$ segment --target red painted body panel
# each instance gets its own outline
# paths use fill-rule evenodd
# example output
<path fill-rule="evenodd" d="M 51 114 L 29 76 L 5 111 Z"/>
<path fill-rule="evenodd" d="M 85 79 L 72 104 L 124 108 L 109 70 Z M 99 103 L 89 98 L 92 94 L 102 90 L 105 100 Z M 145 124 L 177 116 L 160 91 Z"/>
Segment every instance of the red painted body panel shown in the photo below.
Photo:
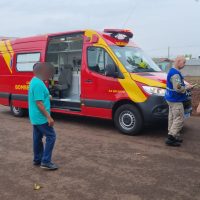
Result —
<path fill-rule="evenodd" d="M 16 107 L 18 107 L 26 109 L 28 108 L 28 101 L 14 100 L 12 100 L 12 104 Z"/>
<path fill-rule="evenodd" d="M 0 98 L 0 104 L 6 106 L 10 105 L 9 104 L 9 100 L 5 98 Z"/>
<path fill-rule="evenodd" d="M 94 108 L 90 107 L 82 106 L 82 113 L 84 116 L 95 117 L 101 118 L 104 119 L 112 119 L 112 110 L 110 109 L 98 108 Z"/>
<path fill-rule="evenodd" d="M 81 112 L 76 112 L 68 110 L 55 109 L 51 109 L 52 112 L 66 114 L 82 116 L 93 117 L 105 119 L 112 119 L 112 111 L 111 109 L 95 108 L 88 107 L 84 106 L 82 106 L 81 109 L 82 109 Z"/>

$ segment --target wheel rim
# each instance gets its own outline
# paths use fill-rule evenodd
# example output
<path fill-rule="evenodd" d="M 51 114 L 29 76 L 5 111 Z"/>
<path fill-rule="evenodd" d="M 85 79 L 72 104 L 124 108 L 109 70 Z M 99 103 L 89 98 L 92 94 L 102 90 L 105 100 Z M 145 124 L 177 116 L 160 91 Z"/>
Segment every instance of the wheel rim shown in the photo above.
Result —
<path fill-rule="evenodd" d="M 128 131 L 132 130 L 135 126 L 136 120 L 136 119 L 133 113 L 132 112 L 127 110 L 128 111 L 124 111 L 120 114 L 119 119 L 120 126 L 124 129 Z"/>
<path fill-rule="evenodd" d="M 21 108 L 13 106 L 12 107 L 13 113 L 15 114 L 19 114 L 21 110 Z"/>

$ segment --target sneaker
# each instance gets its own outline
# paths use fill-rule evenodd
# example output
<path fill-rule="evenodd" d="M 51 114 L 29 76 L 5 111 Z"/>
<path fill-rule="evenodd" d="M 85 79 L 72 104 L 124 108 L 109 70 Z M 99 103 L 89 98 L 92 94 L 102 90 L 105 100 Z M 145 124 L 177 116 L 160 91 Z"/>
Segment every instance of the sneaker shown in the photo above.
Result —
<path fill-rule="evenodd" d="M 179 143 L 183 143 L 183 139 L 180 138 L 176 138 L 176 141 Z"/>
<path fill-rule="evenodd" d="M 44 169 L 53 170 L 57 170 L 58 168 L 59 167 L 55 164 L 53 163 L 41 163 L 40 167 Z"/>
<path fill-rule="evenodd" d="M 33 165 L 38 166 L 42 165 L 41 164 L 41 162 L 37 161 L 33 161 Z"/>
<path fill-rule="evenodd" d="M 166 141 L 165 142 L 166 145 L 170 146 L 177 147 L 181 146 L 180 142 L 178 142 L 176 138 L 170 135 L 169 135 Z"/>

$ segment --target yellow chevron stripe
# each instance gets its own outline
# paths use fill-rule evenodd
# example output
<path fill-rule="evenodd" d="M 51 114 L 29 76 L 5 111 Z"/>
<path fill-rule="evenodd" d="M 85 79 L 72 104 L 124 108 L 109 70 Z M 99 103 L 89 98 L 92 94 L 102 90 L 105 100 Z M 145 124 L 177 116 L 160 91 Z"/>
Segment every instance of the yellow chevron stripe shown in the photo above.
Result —
<path fill-rule="evenodd" d="M 14 54 L 14 52 L 10 41 L 8 39 L 6 42 L 8 50 L 12 57 Z"/>
<path fill-rule="evenodd" d="M 6 43 L 4 41 L 0 41 L 0 52 L 5 61 L 8 68 L 11 74 L 12 72 L 12 70 L 10 66 L 11 58 L 12 60 L 11 55 L 14 55 L 13 54 L 13 49 L 11 52 L 11 54 L 9 52 L 6 46 Z M 9 48 L 12 49 L 11 45 L 12 44 L 9 44 Z"/>
<path fill-rule="evenodd" d="M 129 97 L 133 102 L 140 103 L 145 102 L 147 98 L 143 92 L 138 86 L 136 82 L 132 79 L 131 78 L 129 74 L 130 73 L 125 73 L 123 74 L 125 78 L 126 79 L 118 79 L 118 80 L 123 88 L 124 88 Z"/>

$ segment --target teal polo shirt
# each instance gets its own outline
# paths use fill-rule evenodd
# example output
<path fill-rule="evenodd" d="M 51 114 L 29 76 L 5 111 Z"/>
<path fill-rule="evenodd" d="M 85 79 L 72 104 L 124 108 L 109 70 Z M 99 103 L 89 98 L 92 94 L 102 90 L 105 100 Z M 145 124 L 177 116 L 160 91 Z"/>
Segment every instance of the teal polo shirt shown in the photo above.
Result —
<path fill-rule="evenodd" d="M 46 110 L 50 113 L 50 95 L 48 90 L 46 86 L 42 80 L 36 77 L 33 77 L 30 83 L 28 95 L 29 111 L 29 117 L 32 125 L 40 125 L 44 124 L 48 122 L 47 119 L 42 113 L 39 109 L 36 103 L 38 101 L 42 101 Z"/>

